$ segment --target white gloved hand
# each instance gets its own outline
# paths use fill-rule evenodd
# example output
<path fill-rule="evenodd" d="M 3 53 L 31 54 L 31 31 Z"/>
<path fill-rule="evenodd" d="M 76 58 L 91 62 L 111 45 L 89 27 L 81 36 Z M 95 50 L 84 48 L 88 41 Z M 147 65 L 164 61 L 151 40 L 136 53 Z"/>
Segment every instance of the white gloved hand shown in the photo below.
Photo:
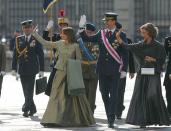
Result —
<path fill-rule="evenodd" d="M 54 21 L 53 20 L 49 20 L 46 28 L 49 30 L 53 27 L 54 23 Z"/>
<path fill-rule="evenodd" d="M 121 78 L 125 78 L 127 74 L 125 71 L 122 71 L 120 77 Z"/>
<path fill-rule="evenodd" d="M 160 75 L 160 77 L 163 77 L 163 72 L 161 72 Z"/>
<path fill-rule="evenodd" d="M 39 77 L 44 77 L 44 72 L 42 71 L 39 72 Z"/>
<path fill-rule="evenodd" d="M 34 28 L 32 33 L 37 32 L 38 32 L 38 26 L 37 24 Z"/>
<path fill-rule="evenodd" d="M 15 70 L 12 70 L 11 73 L 13 76 L 17 76 L 15 75 L 17 74 Z"/>
<path fill-rule="evenodd" d="M 17 72 L 16 75 L 16 80 L 19 80 L 20 76 Z"/>
<path fill-rule="evenodd" d="M 83 15 L 80 17 L 79 26 L 80 28 L 84 28 L 86 23 L 86 17 L 87 16 Z"/>
<path fill-rule="evenodd" d="M 81 29 L 78 29 L 77 35 L 78 34 L 82 33 L 85 29 L 81 28 L 83 29 L 79 28 Z"/>
<path fill-rule="evenodd" d="M 3 76 L 7 73 L 5 71 L 1 71 L 0 74 L 1 75 Z"/>

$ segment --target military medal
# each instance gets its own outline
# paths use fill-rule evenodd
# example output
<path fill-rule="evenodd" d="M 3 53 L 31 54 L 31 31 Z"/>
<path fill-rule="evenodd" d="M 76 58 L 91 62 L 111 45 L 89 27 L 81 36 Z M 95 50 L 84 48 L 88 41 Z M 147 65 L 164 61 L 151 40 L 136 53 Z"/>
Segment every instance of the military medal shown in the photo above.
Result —
<path fill-rule="evenodd" d="M 168 47 L 171 47 L 171 41 L 169 39 L 168 42 Z"/>
<path fill-rule="evenodd" d="M 117 49 L 118 45 L 119 47 L 118 40 L 115 40 L 113 44 L 112 42 L 112 47 L 115 49 Z"/>

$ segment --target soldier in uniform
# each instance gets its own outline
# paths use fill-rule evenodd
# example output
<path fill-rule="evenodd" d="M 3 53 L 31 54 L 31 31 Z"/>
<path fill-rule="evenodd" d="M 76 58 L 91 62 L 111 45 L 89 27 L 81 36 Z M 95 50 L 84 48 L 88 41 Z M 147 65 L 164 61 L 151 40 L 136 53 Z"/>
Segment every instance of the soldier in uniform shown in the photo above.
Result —
<path fill-rule="evenodd" d="M 82 68 L 84 84 L 85 84 L 86 94 L 88 101 L 89 101 L 92 112 L 94 113 L 95 107 L 96 109 L 95 102 L 96 96 L 97 84 L 98 80 L 97 75 L 95 72 L 95 70 L 97 62 L 99 51 L 98 44 L 96 43 L 87 42 L 86 44 L 79 43 L 83 45 L 80 45 L 82 56 Z M 96 33 L 96 28 L 94 24 L 88 23 L 87 23 L 85 27 L 86 27 L 86 34 L 90 36 Z"/>
<path fill-rule="evenodd" d="M 0 45 L 0 97 L 1 95 L 1 91 L 2 87 L 3 77 L 5 74 L 6 60 L 6 56 L 5 45 L 1 44 Z"/>
<path fill-rule="evenodd" d="M 84 42 L 97 42 L 99 45 L 99 56 L 97 64 L 97 72 L 99 81 L 99 85 L 103 100 L 108 121 L 108 127 L 110 128 L 114 128 L 114 124 L 116 112 L 117 97 L 118 87 L 121 72 L 126 72 L 127 67 L 125 67 L 126 63 L 127 63 L 128 55 L 126 50 L 119 46 L 118 47 L 117 41 L 115 36 L 118 31 L 116 27 L 117 18 L 118 14 L 111 12 L 109 12 L 105 14 L 104 23 L 105 21 L 106 28 L 101 30 L 94 35 L 90 36 L 88 36 L 84 30 L 80 30 L 80 35 Z M 85 24 L 85 16 L 82 16 L 79 25 L 80 27 Z M 121 34 L 121 38 L 127 43 L 126 34 L 122 32 Z"/>
<path fill-rule="evenodd" d="M 13 54 L 13 58 L 12 65 L 13 73 L 14 75 L 17 70 L 20 76 L 22 86 L 25 99 L 25 102 L 22 108 L 24 118 L 25 117 L 32 116 L 37 112 L 35 104 L 33 98 L 34 89 L 35 77 L 38 72 L 39 74 L 39 76 L 43 76 L 44 66 L 44 55 L 42 45 L 36 41 L 34 37 L 31 34 L 33 27 L 32 20 L 28 20 L 21 22 L 23 34 L 25 35 L 21 35 L 16 38 L 16 43 Z M 18 65 L 18 70 L 17 67 L 17 63 Z"/>
<path fill-rule="evenodd" d="M 67 17 L 59 17 L 57 23 L 58 21 L 59 33 L 54 33 L 52 36 L 52 31 L 53 23 L 55 23 L 51 20 L 49 21 L 45 31 L 43 33 L 43 38 L 48 41 L 54 41 L 52 42 L 59 41 L 61 39 L 60 34 L 62 30 L 64 27 L 68 27 L 69 23 L 69 21 Z M 55 74 L 56 73 L 56 69 L 54 67 L 56 63 L 56 61 L 57 59 L 55 54 L 56 50 L 57 49 L 53 48 L 53 59 L 51 65 L 50 65 L 52 68 L 51 74 L 50 74 L 48 82 L 46 91 L 45 92 L 46 95 L 50 96 L 52 86 L 52 82 Z"/>
<path fill-rule="evenodd" d="M 171 37 L 167 37 L 166 36 L 164 45 L 166 52 L 167 57 L 168 55 L 167 68 L 165 76 L 164 83 L 164 84 L 166 92 L 167 107 L 167 109 L 169 113 L 169 117 L 171 118 Z"/>

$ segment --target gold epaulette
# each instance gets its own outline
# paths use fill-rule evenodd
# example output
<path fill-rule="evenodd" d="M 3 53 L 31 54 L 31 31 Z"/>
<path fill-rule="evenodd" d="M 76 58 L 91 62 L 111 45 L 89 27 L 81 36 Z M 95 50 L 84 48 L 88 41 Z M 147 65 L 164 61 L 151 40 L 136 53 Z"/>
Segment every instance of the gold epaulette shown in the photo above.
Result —
<path fill-rule="evenodd" d="M 15 38 L 18 38 L 25 37 L 23 36 L 25 35 L 20 35 Z"/>

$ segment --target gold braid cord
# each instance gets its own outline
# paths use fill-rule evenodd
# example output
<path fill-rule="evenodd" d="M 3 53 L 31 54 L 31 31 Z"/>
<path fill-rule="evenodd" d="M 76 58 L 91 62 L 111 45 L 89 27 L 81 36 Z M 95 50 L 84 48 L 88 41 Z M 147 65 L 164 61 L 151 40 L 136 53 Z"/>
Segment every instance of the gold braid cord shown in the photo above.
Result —
<path fill-rule="evenodd" d="M 27 47 L 25 48 L 21 51 L 20 51 L 19 47 L 18 38 L 16 38 L 16 48 L 18 55 L 19 53 L 18 57 L 21 57 L 22 55 L 26 55 L 27 51 Z"/>

